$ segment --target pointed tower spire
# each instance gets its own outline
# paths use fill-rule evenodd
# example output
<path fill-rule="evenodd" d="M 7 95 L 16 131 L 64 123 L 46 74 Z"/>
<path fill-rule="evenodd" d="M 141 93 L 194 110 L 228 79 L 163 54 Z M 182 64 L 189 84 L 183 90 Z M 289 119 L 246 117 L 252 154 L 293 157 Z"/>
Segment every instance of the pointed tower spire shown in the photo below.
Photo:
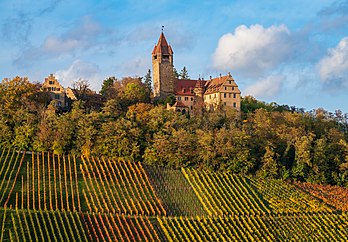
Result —
<path fill-rule="evenodd" d="M 173 53 L 171 46 L 168 43 L 165 37 L 163 31 L 163 27 L 165 26 L 162 26 L 162 32 L 159 38 L 158 42 L 155 46 L 152 53 L 153 55 L 155 54 L 172 55 Z"/>

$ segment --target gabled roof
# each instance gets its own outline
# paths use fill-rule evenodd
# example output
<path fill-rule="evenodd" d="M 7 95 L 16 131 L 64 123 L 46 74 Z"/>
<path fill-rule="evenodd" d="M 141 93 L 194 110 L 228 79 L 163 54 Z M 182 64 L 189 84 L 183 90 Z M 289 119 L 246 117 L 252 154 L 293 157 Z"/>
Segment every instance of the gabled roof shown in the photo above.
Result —
<path fill-rule="evenodd" d="M 181 101 L 180 100 L 176 101 L 176 103 L 171 107 L 178 107 L 183 108 L 187 108 L 187 106 Z"/>
<path fill-rule="evenodd" d="M 154 56 L 154 54 L 158 54 L 160 53 L 166 55 L 172 55 L 173 53 L 171 46 L 168 43 L 163 33 L 164 32 L 162 32 L 159 38 L 157 45 L 155 45 L 155 46 L 152 53 Z"/>
<path fill-rule="evenodd" d="M 194 95 L 193 89 L 195 88 L 197 81 L 198 80 L 180 79 L 176 79 L 175 82 L 176 83 L 175 88 L 175 95 L 179 95 L 192 96 Z"/>
<path fill-rule="evenodd" d="M 229 75 L 223 76 L 218 77 L 210 80 L 205 83 L 206 90 L 205 94 L 209 94 L 214 93 L 220 91 L 221 86 L 227 81 L 229 80 L 233 81 L 233 83 L 237 89 L 236 91 L 239 91 L 237 84 L 234 81 L 234 80 L 230 74 Z"/>

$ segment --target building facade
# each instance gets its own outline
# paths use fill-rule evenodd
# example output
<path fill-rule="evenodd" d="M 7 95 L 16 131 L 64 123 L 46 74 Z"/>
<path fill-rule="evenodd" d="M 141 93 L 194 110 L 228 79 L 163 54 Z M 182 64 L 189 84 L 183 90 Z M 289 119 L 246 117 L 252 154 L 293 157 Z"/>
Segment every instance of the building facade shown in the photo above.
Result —
<path fill-rule="evenodd" d="M 67 104 L 66 99 L 66 95 L 65 90 L 61 84 L 58 81 L 53 74 L 50 74 L 45 80 L 43 84 L 42 85 L 42 90 L 47 93 L 48 93 L 52 101 L 53 100 L 54 102 L 56 107 L 63 108 L 65 108 Z"/>
<path fill-rule="evenodd" d="M 162 31 L 159 39 L 152 52 L 152 68 L 154 88 L 154 97 L 165 97 L 169 95 L 175 95 L 176 103 L 172 106 L 166 108 L 184 113 L 190 112 L 197 106 L 205 107 L 206 109 L 211 110 L 215 109 L 219 106 L 225 106 L 233 108 L 240 112 L 240 107 L 241 93 L 235 81 L 230 73 L 225 76 L 221 76 L 207 80 L 199 78 L 198 80 L 184 79 L 179 79 L 174 77 L 173 52 Z"/>

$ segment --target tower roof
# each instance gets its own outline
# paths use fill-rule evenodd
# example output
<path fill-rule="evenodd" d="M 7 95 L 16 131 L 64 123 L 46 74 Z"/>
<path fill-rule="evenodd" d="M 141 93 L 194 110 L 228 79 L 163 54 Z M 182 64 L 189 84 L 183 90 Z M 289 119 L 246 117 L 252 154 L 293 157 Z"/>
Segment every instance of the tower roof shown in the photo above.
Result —
<path fill-rule="evenodd" d="M 154 48 L 152 54 L 157 54 L 159 53 L 167 55 L 172 55 L 173 53 L 171 46 L 168 43 L 163 33 L 163 31 L 160 36 L 157 44 Z"/>

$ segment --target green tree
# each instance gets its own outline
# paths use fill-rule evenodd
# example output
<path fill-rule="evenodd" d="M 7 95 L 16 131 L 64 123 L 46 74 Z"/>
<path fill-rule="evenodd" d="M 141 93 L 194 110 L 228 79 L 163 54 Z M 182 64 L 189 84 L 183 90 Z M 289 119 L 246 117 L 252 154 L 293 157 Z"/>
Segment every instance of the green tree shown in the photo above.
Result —
<path fill-rule="evenodd" d="M 0 147 L 10 147 L 12 143 L 12 137 L 13 135 L 11 129 L 7 124 L 6 119 L 2 117 L 0 117 L 0 131 L 1 129 L 0 136 Z"/>
<path fill-rule="evenodd" d="M 312 164 L 312 169 L 310 170 L 310 174 L 307 180 L 310 182 L 315 183 L 324 183 L 328 182 L 326 180 L 325 173 L 322 168 L 323 168 L 323 164 L 327 164 L 327 141 L 325 137 L 318 139 L 314 141 L 313 153 Z"/>
<path fill-rule="evenodd" d="M 179 79 L 180 77 L 180 76 L 176 68 L 174 66 L 173 70 L 173 74 L 174 78 Z"/>
<path fill-rule="evenodd" d="M 100 130 L 96 139 L 95 148 L 96 153 L 101 155 L 105 155 L 111 157 L 125 158 L 133 160 L 139 160 L 140 156 L 140 146 L 139 142 L 141 131 L 136 124 L 122 117 L 114 121 L 108 121 L 101 124 Z"/>
<path fill-rule="evenodd" d="M 179 75 L 180 79 L 190 79 L 188 72 L 186 67 L 184 66 L 182 70 L 180 71 Z"/>
<path fill-rule="evenodd" d="M 143 76 L 143 81 L 145 85 L 149 91 L 150 93 L 152 90 L 152 78 L 151 71 L 149 68 L 148 71 L 144 77 Z"/>
<path fill-rule="evenodd" d="M 112 76 L 113 77 L 109 77 L 103 81 L 102 87 L 100 93 L 103 96 L 108 99 L 114 97 L 115 95 L 115 90 L 113 88 L 114 84 L 117 80 L 116 77 Z"/>
<path fill-rule="evenodd" d="M 298 138 L 295 143 L 295 163 L 293 167 L 292 172 L 293 176 L 299 179 L 304 179 L 308 174 L 309 168 L 312 167 L 311 154 L 311 150 L 313 139 L 312 134 L 308 134 L 308 135 Z"/>
<path fill-rule="evenodd" d="M 101 128 L 102 122 L 102 115 L 98 112 L 92 112 L 88 114 L 84 114 L 78 119 L 77 123 L 76 134 L 76 149 L 77 153 L 87 156 L 93 154 L 95 148 L 95 144 L 98 137 L 98 132 Z"/>
<path fill-rule="evenodd" d="M 42 114 L 41 117 L 40 122 L 39 122 L 36 135 L 34 139 L 33 146 L 34 150 L 42 152 L 43 151 L 48 151 L 52 150 L 54 140 L 55 136 L 55 124 L 57 119 L 56 108 L 54 104 L 54 102 L 52 102 L 46 109 Z"/>
<path fill-rule="evenodd" d="M 145 152 L 144 157 L 144 161 L 149 164 L 176 168 L 185 167 L 191 164 L 191 163 L 195 158 L 195 150 L 196 139 L 194 135 L 183 129 L 173 130 L 172 134 L 168 134 L 161 132 L 155 134 L 152 144 L 148 146 Z"/>
<path fill-rule="evenodd" d="M 261 160 L 261 167 L 259 171 L 257 172 L 257 176 L 264 178 L 278 178 L 279 169 L 278 166 L 276 159 L 276 153 L 275 153 L 273 148 L 272 145 L 267 145 L 265 149 L 265 152 Z"/>

